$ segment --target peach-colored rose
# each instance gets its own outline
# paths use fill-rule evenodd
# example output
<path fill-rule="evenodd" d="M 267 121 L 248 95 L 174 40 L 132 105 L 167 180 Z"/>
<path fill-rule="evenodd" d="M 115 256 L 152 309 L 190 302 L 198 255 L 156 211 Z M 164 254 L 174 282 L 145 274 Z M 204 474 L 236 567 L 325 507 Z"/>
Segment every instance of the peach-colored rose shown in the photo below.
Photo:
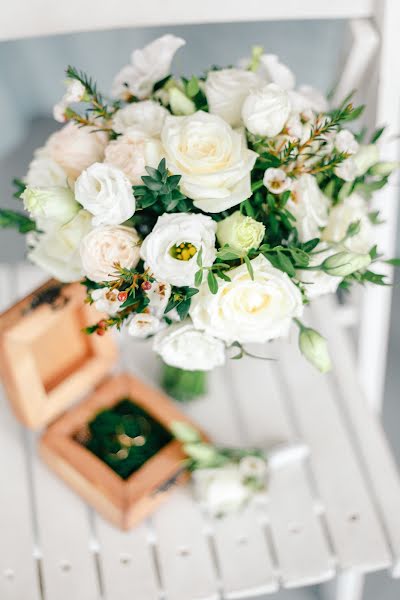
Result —
<path fill-rule="evenodd" d="M 70 122 L 58 131 L 51 135 L 46 145 L 51 158 L 60 165 L 71 180 L 76 180 L 82 171 L 87 168 L 92 164 L 103 160 L 104 153 L 104 149 L 107 143 L 107 135 L 103 132 L 96 132 L 92 129 L 88 127 L 79 127 L 75 124 Z"/>
<path fill-rule="evenodd" d="M 105 149 L 105 162 L 121 169 L 133 184 L 137 185 L 142 183 L 141 177 L 146 174 L 145 166 L 157 167 L 162 157 L 162 146 L 159 140 L 150 137 L 143 131 L 139 129 L 129 129 L 125 134 L 110 142 Z"/>

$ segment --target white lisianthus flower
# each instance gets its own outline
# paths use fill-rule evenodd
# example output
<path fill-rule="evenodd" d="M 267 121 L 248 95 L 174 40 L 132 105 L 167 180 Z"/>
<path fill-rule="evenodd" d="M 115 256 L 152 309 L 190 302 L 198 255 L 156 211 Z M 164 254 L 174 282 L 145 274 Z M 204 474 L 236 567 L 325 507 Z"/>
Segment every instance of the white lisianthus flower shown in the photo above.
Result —
<path fill-rule="evenodd" d="M 269 84 L 262 89 L 249 94 L 243 104 L 242 111 L 243 122 L 248 130 L 255 135 L 259 135 L 265 137 L 273 137 L 279 134 L 282 130 L 290 114 L 291 108 L 289 97 L 285 90 L 275 84 Z"/>
<path fill-rule="evenodd" d="M 263 77 L 268 83 L 274 83 L 286 90 L 290 90 L 294 88 L 295 84 L 295 78 L 293 73 L 288 66 L 280 62 L 278 56 L 273 54 L 262 54 L 259 60 L 260 64 L 257 73 Z"/>
<path fill-rule="evenodd" d="M 187 370 L 194 371 L 199 370 L 204 371 L 208 371 L 225 363 L 225 344 L 220 340 L 207 333 L 198 330 L 189 322 L 185 322 L 180 324 L 175 324 L 160 332 L 155 338 L 153 346 L 154 351 L 159 354 L 165 363 L 171 366 Z"/>
<path fill-rule="evenodd" d="M 113 279 L 117 276 L 116 263 L 125 268 L 135 268 L 140 258 L 139 243 L 140 239 L 135 229 L 123 226 L 102 226 L 94 229 L 87 234 L 82 240 L 80 247 L 80 252 L 84 274 L 91 280 L 96 282 L 109 281 Z"/>
<path fill-rule="evenodd" d="M 194 200 L 194 205 L 205 212 L 220 212 L 236 205 L 251 196 L 251 183 L 250 174 L 258 155 L 254 152 L 248 149 L 244 134 L 234 130 L 219 116 L 200 111 L 185 117 L 167 117 L 161 136 L 165 152 L 168 168 L 172 173 L 181 175 L 180 188 L 183 194 Z"/>
<path fill-rule="evenodd" d="M 134 337 L 143 339 L 156 334 L 166 325 L 161 322 L 159 318 L 154 315 L 147 313 L 136 313 L 130 321 L 128 327 L 128 334 Z"/>
<path fill-rule="evenodd" d="M 192 476 L 195 497 L 204 507 L 209 514 L 214 517 L 218 517 L 235 512 L 244 506 L 251 496 L 251 489 L 243 483 L 241 474 L 237 465 L 230 464 L 225 467 L 193 470 Z"/>
<path fill-rule="evenodd" d="M 378 162 L 380 157 L 378 148 L 376 144 L 369 144 L 367 145 L 361 145 L 358 151 L 353 158 L 355 164 L 356 174 L 357 177 L 363 175 L 374 165 Z"/>
<path fill-rule="evenodd" d="M 206 282 L 202 284 L 199 293 L 192 298 L 190 313 L 194 326 L 229 343 L 236 341 L 243 343 L 257 342 L 262 343 L 272 339 L 287 335 L 293 318 L 301 316 L 303 309 L 302 297 L 300 291 L 287 274 L 276 268 L 263 256 L 259 256 L 251 261 L 254 274 L 254 281 L 251 277 L 245 264 L 229 271 L 230 282 L 221 282 L 216 294 L 211 293 Z"/>
<path fill-rule="evenodd" d="M 303 174 L 292 186 L 291 196 L 286 205 L 287 209 L 293 214 L 296 219 L 295 225 L 298 232 L 300 241 L 305 242 L 309 240 L 320 236 L 320 228 L 324 227 L 328 221 L 328 216 L 329 200 L 320 189 L 314 176 L 307 174 Z"/>
<path fill-rule="evenodd" d="M 304 357 L 316 368 L 323 373 L 329 372 L 332 367 L 331 361 L 326 340 L 323 336 L 313 329 L 302 325 L 299 336 L 299 348 Z"/>
<path fill-rule="evenodd" d="M 357 167 L 355 161 L 355 156 L 351 156 L 344 160 L 337 165 L 334 170 L 335 175 L 341 179 L 347 182 L 353 182 L 357 175 Z"/>
<path fill-rule="evenodd" d="M 223 246 L 227 244 L 236 251 L 246 253 L 252 248 L 258 248 L 262 242 L 265 232 L 265 226 L 260 222 L 250 217 L 242 215 L 239 210 L 230 215 L 217 224 L 217 238 L 220 245 Z"/>
<path fill-rule="evenodd" d="M 112 129 L 118 133 L 125 133 L 132 128 L 136 129 L 139 128 L 151 137 L 159 137 L 166 117 L 169 113 L 166 109 L 157 102 L 150 100 L 132 103 L 122 108 L 115 113 L 112 119 Z"/>
<path fill-rule="evenodd" d="M 215 243 L 216 223 L 208 216 L 199 214 L 179 213 L 165 214 L 159 217 L 152 231 L 144 240 L 141 249 L 141 257 L 155 278 L 176 286 L 193 286 L 195 274 L 198 269 L 197 260 L 197 253 L 202 250 L 202 265 L 208 267 L 212 265 L 216 257 Z"/>
<path fill-rule="evenodd" d="M 156 281 L 152 283 L 152 287 L 146 293 L 149 300 L 148 308 L 150 309 L 151 313 L 160 318 L 163 316 L 166 307 L 171 294 L 171 287 L 169 283 Z"/>
<path fill-rule="evenodd" d="M 243 103 L 250 92 L 261 88 L 263 84 L 262 79 L 253 72 L 241 69 L 233 68 L 229 68 L 209 72 L 205 84 L 205 91 L 210 113 L 215 114 L 221 117 L 233 127 L 237 127 L 242 124 L 241 114 Z"/>
<path fill-rule="evenodd" d="M 28 254 L 29 260 L 60 281 L 65 282 L 70 282 L 79 281 L 84 274 L 81 261 L 79 249 L 81 241 L 91 228 L 91 216 L 86 210 L 81 210 L 69 221 L 65 224 L 41 235 L 37 235 L 29 236 L 30 248 Z"/>
<path fill-rule="evenodd" d="M 329 107 L 326 97 L 319 90 L 308 85 L 303 85 L 295 90 L 290 90 L 289 95 L 294 112 L 303 113 L 310 110 L 316 113 L 324 113 L 328 111 Z"/>
<path fill-rule="evenodd" d="M 93 226 L 106 225 L 117 225 L 126 221 L 134 214 L 136 204 L 130 181 L 123 172 L 114 166 L 103 163 L 94 163 L 80 175 L 75 184 L 75 195 L 78 202 L 93 215 Z"/>
<path fill-rule="evenodd" d="M 287 175 L 283 169 L 270 167 L 264 172 L 263 182 L 265 186 L 271 193 L 276 194 L 280 194 L 290 189 L 292 184 L 292 181 Z"/>
<path fill-rule="evenodd" d="M 48 151 L 51 158 L 61 166 L 68 178 L 75 181 L 82 171 L 87 168 L 93 163 L 102 161 L 104 156 L 104 149 L 107 143 L 108 139 L 107 135 L 103 132 L 96 131 L 89 127 L 79 127 L 74 123 L 70 122 L 62 128 L 50 136 L 45 146 Z"/>
<path fill-rule="evenodd" d="M 90 294 L 96 308 L 99 312 L 108 314 L 109 315 L 115 315 L 120 309 L 123 303 L 118 300 L 119 289 L 114 289 L 112 290 L 106 287 L 93 290 Z"/>
<path fill-rule="evenodd" d="M 364 198 L 357 193 L 353 193 L 342 202 L 336 205 L 330 210 L 328 223 L 322 234 L 322 239 L 328 242 L 340 242 L 345 238 L 349 225 L 359 221 L 359 231 L 353 236 L 347 238 L 344 243 L 344 247 L 349 251 L 362 254 L 368 253 L 373 245 L 373 226 L 368 216 L 368 206 Z"/>
<path fill-rule="evenodd" d="M 140 99 L 150 96 L 154 86 L 157 82 L 162 80 L 170 73 L 172 61 L 177 50 L 185 44 L 184 40 L 173 35 L 167 34 L 157 39 L 141 49 L 133 51 L 131 57 L 131 64 L 122 68 L 115 78 L 113 83 L 112 92 L 114 96 L 125 98 L 128 92 Z"/>
<path fill-rule="evenodd" d="M 142 185 L 142 176 L 146 174 L 145 166 L 157 167 L 163 155 L 161 144 L 159 140 L 150 137 L 140 129 L 131 128 L 124 134 L 109 143 L 105 150 L 105 157 L 104 162 L 117 168 L 125 174 L 133 185 Z"/>
<path fill-rule="evenodd" d="M 334 139 L 334 146 L 340 153 L 344 153 L 350 155 L 354 154 L 359 150 L 359 145 L 354 136 L 352 132 L 346 129 L 339 131 L 336 135 Z"/>
<path fill-rule="evenodd" d="M 72 219 L 78 213 L 80 206 L 76 201 L 73 193 L 69 188 L 61 187 L 36 187 L 28 186 L 21 195 L 24 203 L 24 207 L 35 221 L 39 229 L 43 231 L 47 231 L 52 228 L 63 225 Z"/>
<path fill-rule="evenodd" d="M 51 157 L 49 149 L 46 146 L 35 150 L 34 157 L 29 166 L 27 174 L 24 179 L 27 185 L 35 187 L 67 187 L 68 183 L 67 182 L 68 178 L 67 174 L 61 166 Z"/>
<path fill-rule="evenodd" d="M 335 277 L 328 274 L 321 270 L 297 270 L 296 275 L 297 279 L 303 284 L 308 299 L 311 300 L 323 295 L 335 293 L 342 279 L 341 277 Z M 321 264 L 327 258 L 337 253 L 338 249 L 330 247 L 324 243 L 319 243 L 314 250 L 315 254 L 311 255 L 309 266 L 316 266 Z"/>

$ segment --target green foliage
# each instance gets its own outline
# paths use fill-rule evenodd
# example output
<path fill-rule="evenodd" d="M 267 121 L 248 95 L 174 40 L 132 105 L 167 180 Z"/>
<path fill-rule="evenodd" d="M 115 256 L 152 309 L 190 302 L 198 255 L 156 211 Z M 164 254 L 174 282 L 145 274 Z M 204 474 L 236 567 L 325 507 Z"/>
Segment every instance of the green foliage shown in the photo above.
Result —
<path fill-rule="evenodd" d="M 21 199 L 21 195 L 25 190 L 27 186 L 25 182 L 18 178 L 13 178 L 12 183 L 15 188 L 15 191 L 12 196 L 18 199 Z"/>
<path fill-rule="evenodd" d="M 133 186 L 133 190 L 137 203 L 137 210 L 143 210 L 148 209 L 159 215 L 170 212 L 187 212 L 191 211 L 194 204 L 179 191 L 180 175 L 169 175 L 166 166 L 166 162 L 163 158 L 156 169 L 151 167 L 146 167 L 147 176 L 142 176 L 143 185 L 139 185 Z"/>
<path fill-rule="evenodd" d="M 198 289 L 190 287 L 173 287 L 172 290 L 171 295 L 165 310 L 166 315 L 168 318 L 168 312 L 175 308 L 181 320 L 184 320 L 188 315 L 191 303 L 191 298 L 198 293 Z"/>
<path fill-rule="evenodd" d="M 20 233 L 25 234 L 29 232 L 37 230 L 36 225 L 34 221 L 24 214 L 20 212 L 8 209 L 0 209 L 0 228 L 12 228 L 17 229 Z"/>
<path fill-rule="evenodd" d="M 207 372 L 198 370 L 190 371 L 171 366 L 163 363 L 161 383 L 162 387 L 167 393 L 170 396 L 179 402 L 188 402 L 204 395 L 207 391 Z M 176 433 L 173 429 L 172 433 L 177 437 Z"/>

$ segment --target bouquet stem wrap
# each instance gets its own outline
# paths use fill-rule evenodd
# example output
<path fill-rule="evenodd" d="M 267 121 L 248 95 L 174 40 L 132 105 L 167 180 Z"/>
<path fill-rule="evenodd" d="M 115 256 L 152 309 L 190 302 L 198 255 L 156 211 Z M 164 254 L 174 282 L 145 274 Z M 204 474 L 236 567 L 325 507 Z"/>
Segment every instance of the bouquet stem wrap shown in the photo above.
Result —
<path fill-rule="evenodd" d="M 178 368 L 168 365 L 163 362 L 162 364 L 161 383 L 162 387 L 171 397 L 180 402 L 188 402 L 196 399 L 206 394 L 208 385 L 207 376 L 207 371 L 191 371 Z"/>

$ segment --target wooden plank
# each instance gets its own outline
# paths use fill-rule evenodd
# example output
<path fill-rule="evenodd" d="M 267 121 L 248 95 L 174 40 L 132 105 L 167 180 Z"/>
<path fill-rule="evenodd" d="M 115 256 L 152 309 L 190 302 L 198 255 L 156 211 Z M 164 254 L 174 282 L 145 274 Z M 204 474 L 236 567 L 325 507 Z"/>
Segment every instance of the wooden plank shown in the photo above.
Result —
<path fill-rule="evenodd" d="M 90 23 L 90 30 L 184 24 L 299 19 L 325 19 L 370 17 L 374 11 L 374 0 L 338 0 L 328 3 L 322 3 L 318 0 L 282 0 L 277 3 L 266 2 L 262 0 L 247 0 L 246 4 L 238 0 L 231 0 L 228 12 L 224 3 L 216 3 L 212 0 L 205 0 L 199 3 L 190 3 L 178 0 L 138 0 L 134 3 L 121 3 L 118 11 L 107 10 L 99 11 L 95 0 L 87 0 L 83 3 L 78 0 L 71 0 L 66 6 L 60 5 L 57 11 L 52 10 L 53 6 L 50 0 L 33 0 L 24 4 L 25 18 L 20 20 L 21 3 L 10 3 L 0 23 L 0 39 L 11 39 L 35 36 L 59 34 L 76 31 L 87 31 Z"/>
<path fill-rule="evenodd" d="M 292 342 L 281 346 L 281 359 L 282 375 L 287 383 L 294 413 L 300 430 L 311 451 L 310 461 L 317 490 L 324 505 L 326 520 L 338 560 L 338 566 L 343 569 L 355 569 L 361 572 L 373 571 L 387 567 L 390 563 L 390 555 L 380 523 L 373 505 L 354 450 L 353 442 L 350 438 L 337 403 L 336 392 L 329 379 L 322 375 L 301 357 L 296 344 Z M 339 371 L 338 377 L 343 377 Z"/>
<path fill-rule="evenodd" d="M 280 578 L 285 588 L 311 584 L 327 580 L 334 575 L 334 562 L 321 523 L 316 512 L 317 500 L 309 484 L 305 466 L 300 463 L 285 466 L 271 473 L 268 488 L 268 505 L 267 509 L 269 524 L 276 552 Z M 296 441 L 296 435 L 286 410 L 285 390 L 278 384 L 276 364 L 248 358 L 244 358 L 231 366 L 232 392 L 238 404 L 239 415 L 246 444 L 269 448 L 277 444 Z"/>
<path fill-rule="evenodd" d="M 368 406 L 357 381 L 357 373 L 354 367 L 355 362 L 351 344 L 347 332 L 335 326 L 335 320 L 325 318 L 327 314 L 332 314 L 335 305 L 333 299 L 322 299 L 315 306 L 313 311 L 316 321 L 316 326 L 326 335 L 336 368 L 334 374 L 335 381 L 343 400 L 343 407 L 358 442 L 357 446 L 368 480 L 368 484 L 379 511 L 380 517 L 383 521 L 386 535 L 389 541 L 393 557 L 393 572 L 394 576 L 400 576 L 400 514 L 398 508 L 400 504 L 400 481 L 397 467 L 391 452 L 380 421 L 374 413 Z"/>
<path fill-rule="evenodd" d="M 33 600 L 38 600 L 41 596 L 38 575 L 34 557 L 33 523 L 30 503 L 29 484 L 27 468 L 23 443 L 23 431 L 11 411 L 10 406 L 2 388 L 0 392 L 0 488 L 1 492 L 0 529 L 0 597 L 5 600 L 20 600 L 29 596 Z M 10 267 L 4 265 L 0 266 L 0 311 L 5 309 L 14 299 L 15 289 Z"/>
<path fill-rule="evenodd" d="M 37 457 L 35 436 L 31 434 L 30 439 L 30 448 L 32 475 L 38 533 L 43 572 L 44 587 L 46 600 L 99 600 L 99 588 L 94 557 L 90 547 L 91 535 L 88 510 L 84 503 L 49 471 Z M 24 295 L 46 278 L 36 268 L 26 265 L 21 265 L 15 275 L 16 287 L 20 296 Z"/>

